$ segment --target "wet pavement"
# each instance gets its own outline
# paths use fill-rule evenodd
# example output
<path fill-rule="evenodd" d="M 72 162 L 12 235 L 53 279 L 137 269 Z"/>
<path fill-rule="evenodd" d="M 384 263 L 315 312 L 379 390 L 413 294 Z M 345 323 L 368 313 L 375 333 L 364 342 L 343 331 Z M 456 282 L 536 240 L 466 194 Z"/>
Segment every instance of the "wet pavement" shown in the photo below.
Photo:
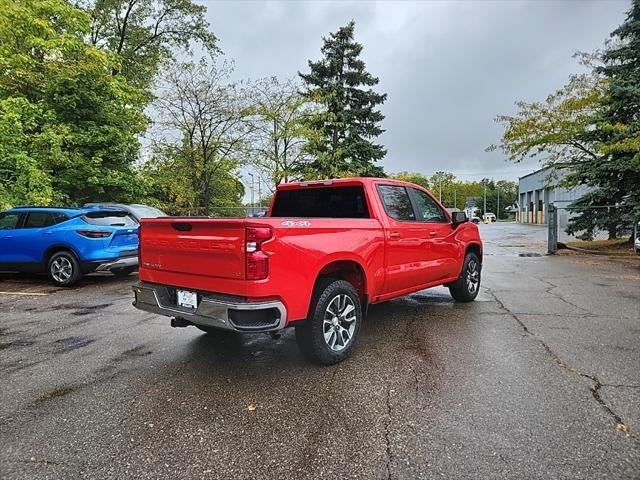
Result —
<path fill-rule="evenodd" d="M 640 478 L 640 261 L 586 256 L 543 256 L 546 230 L 534 225 L 494 224 L 480 226 L 486 246 L 482 293 L 474 304 L 454 304 L 443 287 L 372 307 L 353 358 L 339 365 L 325 368 L 309 364 L 298 351 L 291 331 L 275 341 L 266 336 L 205 335 L 194 328 L 171 329 L 166 318 L 138 311 L 131 306 L 131 285 L 137 278 L 117 279 L 106 274 L 91 276 L 75 289 L 57 289 L 38 277 L 7 275 L 0 277 L 0 478 L 361 478 L 365 479 L 438 478 Z"/>

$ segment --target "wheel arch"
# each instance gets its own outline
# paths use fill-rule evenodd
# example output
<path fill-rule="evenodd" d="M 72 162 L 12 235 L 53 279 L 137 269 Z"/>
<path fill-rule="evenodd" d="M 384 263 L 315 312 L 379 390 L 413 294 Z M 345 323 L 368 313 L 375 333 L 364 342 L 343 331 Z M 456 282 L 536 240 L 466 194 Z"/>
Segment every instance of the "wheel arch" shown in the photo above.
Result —
<path fill-rule="evenodd" d="M 341 279 L 347 281 L 353 285 L 361 299 L 365 297 L 367 293 L 367 283 L 366 274 L 364 268 L 360 262 L 352 259 L 334 259 L 327 263 L 318 271 L 314 284 L 314 290 L 319 281 L 323 278 L 332 278 Z"/>
<path fill-rule="evenodd" d="M 356 291 L 360 299 L 363 312 L 366 312 L 368 304 L 368 295 L 367 290 L 368 286 L 366 272 L 361 262 L 355 259 L 346 257 L 347 258 L 333 258 L 321 267 L 316 275 L 312 290 L 310 297 L 309 310 L 313 307 L 311 299 L 314 295 L 318 284 L 323 280 L 329 278 L 344 280 L 352 284 Z"/>
<path fill-rule="evenodd" d="M 482 263 L 483 257 L 482 252 L 482 248 L 480 244 L 475 242 L 470 242 L 466 247 L 464 254 L 465 258 L 468 253 L 475 253 L 478 257 L 480 261 L 481 265 Z"/>
<path fill-rule="evenodd" d="M 43 264 L 45 268 L 47 268 L 49 261 L 53 255 L 59 252 L 65 251 L 69 252 L 75 256 L 77 261 L 80 262 L 80 258 L 78 254 L 72 246 L 65 244 L 55 244 L 50 246 L 45 250 L 43 258 Z"/>

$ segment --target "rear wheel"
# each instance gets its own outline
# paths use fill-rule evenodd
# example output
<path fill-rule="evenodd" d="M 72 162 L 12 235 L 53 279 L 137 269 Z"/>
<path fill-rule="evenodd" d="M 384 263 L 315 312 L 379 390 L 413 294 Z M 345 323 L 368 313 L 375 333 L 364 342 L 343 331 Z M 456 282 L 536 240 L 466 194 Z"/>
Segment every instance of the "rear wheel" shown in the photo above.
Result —
<path fill-rule="evenodd" d="M 344 280 L 326 279 L 319 282 L 314 292 L 311 311 L 308 319 L 296 325 L 296 339 L 302 351 L 317 363 L 325 365 L 335 364 L 349 357 L 353 350 L 361 327 L 362 319 L 362 311 L 359 297 L 353 285 Z"/>
<path fill-rule="evenodd" d="M 481 276 L 481 264 L 479 258 L 475 253 L 469 252 L 466 256 L 460 276 L 457 281 L 449 285 L 450 294 L 456 301 L 463 302 L 470 302 L 475 299 L 479 291 Z"/>
<path fill-rule="evenodd" d="M 72 286 L 82 278 L 82 274 L 79 263 L 74 254 L 67 251 L 62 251 L 52 255 L 48 263 L 48 272 L 49 276 L 56 285 L 66 287 Z"/>
<path fill-rule="evenodd" d="M 117 277 L 125 277 L 136 271 L 137 267 L 126 267 L 124 268 L 120 268 L 112 270 L 111 269 L 112 274 L 116 276 Z"/>

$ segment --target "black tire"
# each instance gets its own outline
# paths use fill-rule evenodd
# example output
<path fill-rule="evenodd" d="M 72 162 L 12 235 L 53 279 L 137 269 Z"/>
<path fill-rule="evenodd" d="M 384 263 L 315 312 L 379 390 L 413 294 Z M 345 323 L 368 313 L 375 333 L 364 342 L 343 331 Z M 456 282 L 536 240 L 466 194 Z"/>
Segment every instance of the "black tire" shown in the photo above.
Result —
<path fill-rule="evenodd" d="M 471 302 L 476 298 L 479 291 L 481 279 L 481 263 L 478 256 L 472 252 L 468 252 L 465 258 L 460 276 L 454 283 L 448 285 L 451 296 L 458 302 Z"/>
<path fill-rule="evenodd" d="M 60 251 L 51 256 L 47 264 L 47 270 L 49 277 L 57 286 L 68 287 L 75 285 L 83 276 L 80 265 L 75 255 L 68 251 Z"/>
<path fill-rule="evenodd" d="M 137 270 L 137 267 L 126 267 L 124 268 L 120 268 L 112 270 L 111 269 L 111 273 L 117 277 L 125 277 Z"/>
<path fill-rule="evenodd" d="M 319 281 L 314 291 L 309 317 L 295 326 L 296 340 L 303 353 L 316 363 L 324 365 L 331 365 L 342 361 L 350 356 L 356 343 L 361 327 L 363 317 L 360 300 L 355 289 L 352 284 L 346 281 L 328 278 Z M 328 318 L 333 314 L 333 319 Z"/>

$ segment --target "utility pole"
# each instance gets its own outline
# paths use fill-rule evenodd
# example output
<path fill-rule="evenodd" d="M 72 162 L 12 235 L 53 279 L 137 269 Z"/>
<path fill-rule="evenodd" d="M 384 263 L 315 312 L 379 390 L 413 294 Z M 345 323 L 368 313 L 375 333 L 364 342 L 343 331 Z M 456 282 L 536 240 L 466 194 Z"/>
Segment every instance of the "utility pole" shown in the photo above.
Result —
<path fill-rule="evenodd" d="M 261 179 L 259 176 L 258 181 L 258 201 L 260 211 L 262 209 L 261 196 Z"/>
<path fill-rule="evenodd" d="M 500 199 L 499 192 L 500 194 L 499 186 L 497 186 L 497 205 L 496 220 L 499 220 L 500 212 L 500 202 L 499 204 Z"/>
<path fill-rule="evenodd" d="M 486 218 L 486 212 L 487 214 L 486 207 L 486 182 L 484 185 L 484 205 L 483 216 L 485 220 Z"/>
<path fill-rule="evenodd" d="M 439 201 L 442 202 L 442 177 L 440 177 L 439 184 Z"/>
<path fill-rule="evenodd" d="M 454 208 L 457 208 L 457 190 L 454 189 Z"/>
<path fill-rule="evenodd" d="M 251 178 L 251 214 L 255 213 L 254 212 L 254 175 L 250 172 L 248 172 L 248 174 Z"/>

